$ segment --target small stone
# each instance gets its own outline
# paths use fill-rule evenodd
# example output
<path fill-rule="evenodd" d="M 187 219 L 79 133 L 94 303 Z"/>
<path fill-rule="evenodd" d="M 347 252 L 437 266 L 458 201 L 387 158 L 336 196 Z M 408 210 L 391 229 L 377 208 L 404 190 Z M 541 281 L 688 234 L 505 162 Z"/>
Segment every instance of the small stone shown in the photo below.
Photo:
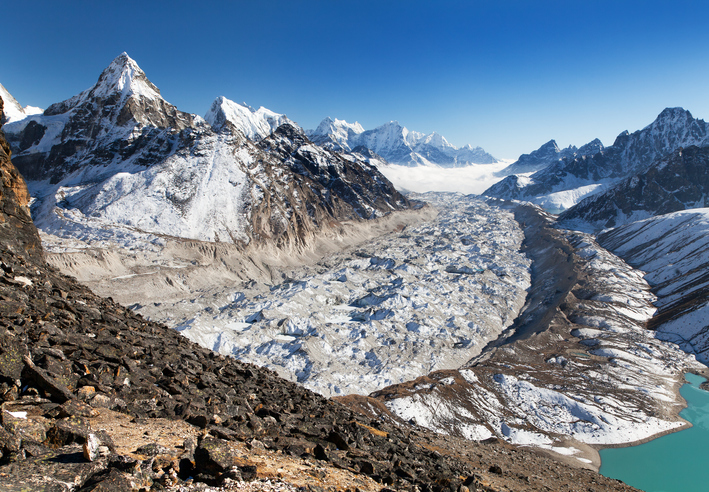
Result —
<path fill-rule="evenodd" d="M 82 386 L 77 392 L 78 398 L 84 401 L 88 401 L 92 399 L 96 394 L 96 389 L 92 386 Z"/>
<path fill-rule="evenodd" d="M 95 461 L 100 455 L 100 442 L 97 436 L 90 432 L 83 446 L 83 454 L 85 458 L 89 461 Z M 104 446 L 106 450 L 109 449 Z"/>
<path fill-rule="evenodd" d="M 260 441 L 256 439 L 253 439 L 250 443 L 250 449 L 255 452 L 264 452 L 266 449 L 264 444 Z"/>
<path fill-rule="evenodd" d="M 105 395 L 101 394 L 96 394 L 91 400 L 91 405 L 95 408 L 110 408 L 113 406 L 113 402 L 111 398 Z"/>

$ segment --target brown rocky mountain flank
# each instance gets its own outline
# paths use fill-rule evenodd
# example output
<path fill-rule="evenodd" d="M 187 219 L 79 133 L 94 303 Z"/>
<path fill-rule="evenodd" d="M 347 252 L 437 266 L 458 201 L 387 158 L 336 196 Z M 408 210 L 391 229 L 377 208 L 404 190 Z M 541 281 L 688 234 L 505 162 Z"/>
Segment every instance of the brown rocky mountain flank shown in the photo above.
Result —
<path fill-rule="evenodd" d="M 0 490 L 103 490 L 196 489 L 198 483 L 235 489 L 244 481 L 255 481 L 256 490 L 276 481 L 292 490 L 585 490 L 633 490 L 625 485 L 587 470 L 568 467 L 532 450 L 518 448 L 499 442 L 475 443 L 437 435 L 366 416 L 277 377 L 273 372 L 216 354 L 193 343 L 167 327 L 148 321 L 107 298 L 102 298 L 47 265 L 42 258 L 40 240 L 28 213 L 26 187 L 11 163 L 5 139 L 1 137 L 0 167 L 3 176 L 0 200 Z"/>

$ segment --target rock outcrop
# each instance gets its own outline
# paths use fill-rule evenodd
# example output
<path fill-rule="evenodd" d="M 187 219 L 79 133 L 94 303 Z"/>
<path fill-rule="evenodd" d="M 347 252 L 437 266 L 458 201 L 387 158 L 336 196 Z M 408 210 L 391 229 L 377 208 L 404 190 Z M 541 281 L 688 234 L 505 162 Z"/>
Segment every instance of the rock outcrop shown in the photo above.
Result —
<path fill-rule="evenodd" d="M 31 218 L 29 208 L 30 197 L 25 183 L 20 174 L 11 162 L 11 151 L 2 131 L 0 130 L 0 225 L 0 240 L 8 248 L 17 254 L 28 259 L 38 260 L 41 256 L 41 247 L 36 229 Z M 3 106 L 2 98 L 0 101 L 0 114 L 2 114 Z"/>

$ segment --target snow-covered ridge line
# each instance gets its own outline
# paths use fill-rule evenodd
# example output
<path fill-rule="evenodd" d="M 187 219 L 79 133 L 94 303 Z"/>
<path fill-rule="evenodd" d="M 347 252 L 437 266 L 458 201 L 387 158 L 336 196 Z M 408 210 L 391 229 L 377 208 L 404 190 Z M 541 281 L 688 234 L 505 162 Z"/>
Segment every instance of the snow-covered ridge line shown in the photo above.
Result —
<path fill-rule="evenodd" d="M 409 130 L 394 120 L 371 130 L 366 130 L 358 123 L 351 124 L 346 121 L 327 117 L 323 120 L 315 130 L 310 130 L 306 132 L 310 139 L 322 146 L 338 151 L 351 152 L 360 147 L 364 147 L 379 155 L 392 165 L 419 166 L 462 167 L 474 164 L 493 164 L 499 161 L 479 147 L 474 148 L 468 144 L 459 148 L 452 145 L 442 136 L 436 133 L 426 134 Z"/>
<path fill-rule="evenodd" d="M 541 289 L 537 296 L 528 298 L 522 317 L 533 314 L 517 328 L 531 328 L 519 339 L 511 338 L 468 366 L 456 371 L 440 371 L 406 384 L 390 387 L 372 395 L 384 401 L 390 411 L 402 419 L 437 431 L 472 439 L 496 436 L 517 444 L 538 446 L 577 457 L 584 463 L 598 465 L 598 456 L 588 445 L 599 446 L 635 442 L 683 426 L 677 414 L 684 404 L 677 392 L 686 370 L 700 370 L 704 367 L 674 344 L 663 341 L 643 326 L 655 314 L 654 297 L 640 273 L 596 244 L 591 236 L 542 228 L 535 231 L 527 228 L 525 234 L 533 234 L 540 252 L 552 248 L 567 250 L 566 261 L 572 267 L 570 283 L 565 286 L 556 282 L 559 276 L 533 278 L 532 290 Z"/>
<path fill-rule="evenodd" d="M 706 331 L 706 321 L 709 316 L 709 303 L 706 298 L 709 293 L 709 209 L 702 208 L 671 213 L 636 222 L 605 232 L 599 236 L 599 242 L 605 247 L 622 257 L 633 266 L 646 273 L 645 278 L 658 297 L 656 305 L 660 311 L 649 326 L 658 331 L 658 337 L 678 343 L 685 350 L 696 355 L 701 362 L 709 364 L 709 335 Z"/>

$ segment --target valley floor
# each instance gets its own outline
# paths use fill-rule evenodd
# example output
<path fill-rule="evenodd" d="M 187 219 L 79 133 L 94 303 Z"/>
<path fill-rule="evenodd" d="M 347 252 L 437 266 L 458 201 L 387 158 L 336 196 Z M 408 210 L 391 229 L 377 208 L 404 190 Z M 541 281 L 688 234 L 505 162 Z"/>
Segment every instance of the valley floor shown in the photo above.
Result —
<path fill-rule="evenodd" d="M 473 441 L 494 437 L 516 444 L 543 448 L 579 466 L 598 468 L 597 447 L 624 445 L 681 428 L 685 423 L 677 416 L 684 403 L 677 391 L 685 371 L 701 372 L 705 367 L 672 343 L 659 340 L 644 327 L 653 316 L 655 299 L 641 273 L 596 244 L 590 235 L 553 229 L 553 218 L 534 208 L 445 192 L 412 196 L 431 204 L 418 210 L 394 215 L 365 230 L 354 227 L 320 243 L 322 247 L 290 256 L 278 251 L 260 251 L 248 261 L 235 258 L 226 245 L 168 241 L 154 252 L 96 249 L 75 243 L 68 253 L 65 241 L 46 236 L 50 262 L 77 276 L 99 293 L 111 296 L 151 319 L 166 323 L 207 348 L 276 370 L 279 374 L 327 396 L 373 393 L 370 407 L 375 414 Z"/>

